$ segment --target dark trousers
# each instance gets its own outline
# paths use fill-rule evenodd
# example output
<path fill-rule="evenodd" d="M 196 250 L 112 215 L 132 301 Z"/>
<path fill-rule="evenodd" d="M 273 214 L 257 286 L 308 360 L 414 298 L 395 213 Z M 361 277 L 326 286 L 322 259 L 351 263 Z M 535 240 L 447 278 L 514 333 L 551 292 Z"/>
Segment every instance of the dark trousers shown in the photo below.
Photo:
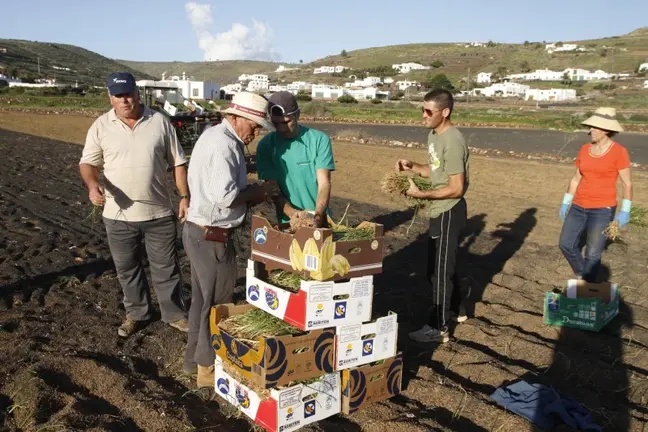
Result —
<path fill-rule="evenodd" d="M 197 365 L 206 367 L 214 364 L 215 356 L 214 350 L 211 346 L 211 338 L 209 317 L 213 305 L 229 303 L 233 302 L 233 293 L 237 277 L 236 258 L 232 240 L 228 244 L 204 240 L 204 229 L 188 221 L 183 227 L 183 244 L 191 265 L 192 300 L 189 312 L 189 327 L 187 347 L 184 360 L 184 370 L 191 370 Z"/>
<path fill-rule="evenodd" d="M 569 263 L 576 276 L 592 282 L 596 279 L 599 271 L 602 253 L 605 247 L 606 238 L 603 232 L 610 222 L 614 219 L 616 207 L 611 207 L 591 209 L 586 209 L 572 204 L 566 216 L 560 236 L 559 245 L 562 252 Z M 584 231 L 587 231 L 585 256 L 582 255 L 580 246 L 581 237 Z"/>
<path fill-rule="evenodd" d="M 452 311 L 458 314 L 461 306 L 461 295 L 459 281 L 455 268 L 460 235 L 467 222 L 467 205 L 465 199 L 461 199 L 453 208 L 430 220 L 430 226 L 428 242 L 428 256 L 427 277 L 431 284 L 433 297 L 432 299 L 433 307 L 430 317 L 429 326 L 445 331 L 449 318 L 449 312 Z"/>
<path fill-rule="evenodd" d="M 141 243 L 143 238 L 150 266 L 151 277 L 160 308 L 162 321 L 169 323 L 186 318 L 184 300 L 182 293 L 181 274 L 176 247 L 176 224 L 173 216 L 135 223 L 104 218 L 110 251 L 117 271 L 117 276 L 123 291 L 123 301 L 127 318 L 138 321 L 151 319 L 150 291 L 142 261 Z"/>

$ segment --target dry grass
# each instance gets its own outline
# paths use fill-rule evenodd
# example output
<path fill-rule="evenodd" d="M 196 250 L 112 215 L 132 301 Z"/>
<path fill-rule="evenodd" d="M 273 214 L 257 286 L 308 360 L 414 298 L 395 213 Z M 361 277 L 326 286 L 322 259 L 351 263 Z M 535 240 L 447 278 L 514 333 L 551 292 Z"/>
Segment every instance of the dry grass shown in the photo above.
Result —
<path fill-rule="evenodd" d="M 619 227 L 619 223 L 616 221 L 612 221 L 606 228 L 603 232 L 603 233 L 606 237 L 607 238 L 613 241 L 618 240 L 621 236 L 621 232 Z"/>

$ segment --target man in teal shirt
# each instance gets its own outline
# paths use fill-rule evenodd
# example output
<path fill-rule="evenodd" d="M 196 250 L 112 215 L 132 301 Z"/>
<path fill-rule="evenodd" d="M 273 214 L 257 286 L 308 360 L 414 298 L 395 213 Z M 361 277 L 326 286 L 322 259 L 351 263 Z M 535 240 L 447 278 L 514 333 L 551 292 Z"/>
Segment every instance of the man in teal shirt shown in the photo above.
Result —
<path fill-rule="evenodd" d="M 259 179 L 270 181 L 276 181 L 280 187 L 281 193 L 275 201 L 279 221 L 283 223 L 288 222 L 293 215 L 301 211 L 314 213 L 316 226 L 321 227 L 326 226 L 326 215 L 330 212 L 329 205 L 331 190 L 331 173 L 335 168 L 330 137 L 318 130 L 299 125 L 299 108 L 293 93 L 282 91 L 270 95 L 269 102 L 270 118 L 276 130 L 263 138 L 257 146 L 256 161 Z"/>

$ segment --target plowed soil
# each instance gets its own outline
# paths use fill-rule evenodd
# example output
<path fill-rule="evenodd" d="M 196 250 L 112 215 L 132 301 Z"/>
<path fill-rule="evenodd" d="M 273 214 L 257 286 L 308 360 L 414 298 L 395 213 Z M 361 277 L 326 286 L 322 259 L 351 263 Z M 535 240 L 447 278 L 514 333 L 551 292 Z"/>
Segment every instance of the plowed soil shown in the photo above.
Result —
<path fill-rule="evenodd" d="M 392 311 L 399 313 L 399 349 L 405 352 L 404 394 L 349 416 L 336 416 L 304 430 L 341 431 L 536 431 L 530 422 L 497 406 L 489 397 L 496 388 L 519 379 L 550 385 L 590 409 L 596 422 L 607 431 L 643 431 L 648 421 L 648 327 L 646 230 L 634 225 L 625 230 L 623 240 L 610 244 L 603 257 L 607 276 L 621 285 L 622 305 L 618 317 L 599 333 L 545 326 L 541 315 L 544 292 L 563 285 L 572 275 L 557 246 L 561 223 L 556 211 L 574 168 L 565 165 L 474 156 L 472 160 L 471 188 L 467 196 L 470 221 L 465 231 L 459 261 L 463 294 L 467 297 L 469 320 L 455 328 L 450 344 L 420 348 L 408 342 L 407 333 L 420 325 L 430 301 L 425 276 L 425 219 L 417 217 L 408 232 L 413 213 L 380 192 L 379 180 L 399 156 L 424 161 L 424 151 L 336 143 L 333 209 L 338 218 L 349 205 L 350 222 L 372 220 L 385 224 L 389 243 L 383 273 L 375 278 L 375 316 Z M 125 341 L 115 332 L 124 315 L 120 292 L 100 219 L 94 221 L 77 166 L 82 147 L 54 140 L 52 129 L 46 129 L 47 138 L 0 129 L 0 403 L 0 430 L 15 431 L 141 431 L 247 431 L 253 427 L 219 400 L 195 391 L 193 382 L 180 374 L 186 336 L 156 320 Z M 635 205 L 648 206 L 647 174 L 635 173 Z M 63 140 L 84 135 L 87 119 L 59 125 Z M 188 264 L 178 240 L 188 295 Z M 243 293 L 238 289 L 236 302 L 244 302 Z M 39 125 L 27 125 L 33 135 Z M 239 285 L 245 283 L 241 267 Z"/>

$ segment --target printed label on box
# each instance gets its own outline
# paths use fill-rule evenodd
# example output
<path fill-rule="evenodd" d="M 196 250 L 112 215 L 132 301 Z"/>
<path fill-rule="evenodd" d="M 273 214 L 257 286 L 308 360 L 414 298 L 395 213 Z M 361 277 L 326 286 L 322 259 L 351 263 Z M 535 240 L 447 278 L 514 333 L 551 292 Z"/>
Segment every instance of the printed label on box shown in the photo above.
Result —
<path fill-rule="evenodd" d="M 359 325 L 346 326 L 338 328 L 337 336 L 340 343 L 344 343 L 356 341 L 361 339 L 362 325 L 358 324 Z"/>
<path fill-rule="evenodd" d="M 333 286 L 330 284 L 321 284 L 319 285 L 311 285 L 309 288 L 309 302 L 313 303 L 318 302 L 324 302 L 332 300 L 333 296 Z"/>
<path fill-rule="evenodd" d="M 282 392 L 279 398 L 279 405 L 281 409 L 284 409 L 291 406 L 297 405 L 300 403 L 300 399 L 301 387 L 296 387 L 296 388 L 288 390 Z"/>
<path fill-rule="evenodd" d="M 372 284 L 372 278 L 362 278 L 357 280 L 352 281 L 352 293 L 351 297 L 354 298 L 361 297 L 365 297 L 370 295 Z"/>
<path fill-rule="evenodd" d="M 385 317 L 382 317 L 376 320 L 378 331 L 378 335 L 381 335 L 393 332 L 396 326 L 397 320 L 397 315 L 393 314 Z"/>

